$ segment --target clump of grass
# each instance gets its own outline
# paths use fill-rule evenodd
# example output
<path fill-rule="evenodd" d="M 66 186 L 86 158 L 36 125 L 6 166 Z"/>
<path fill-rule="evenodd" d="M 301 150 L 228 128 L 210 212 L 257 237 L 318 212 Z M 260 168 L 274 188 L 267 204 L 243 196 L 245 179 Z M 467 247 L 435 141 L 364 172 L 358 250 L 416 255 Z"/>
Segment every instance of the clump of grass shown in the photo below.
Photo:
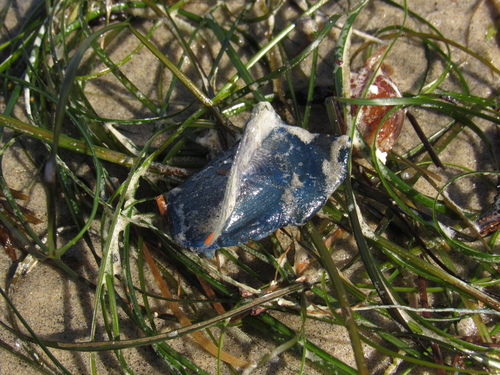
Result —
<path fill-rule="evenodd" d="M 46 190 L 46 227 L 36 228 L 11 191 L 21 188 L 4 165 L 0 184 L 11 215 L 0 215 L 1 222 L 18 246 L 19 264 L 15 262 L 1 291 L 10 320 L 2 322 L 1 347 L 40 373 L 52 373 L 103 372 L 116 365 L 125 373 L 143 373 L 141 359 L 150 372 L 199 373 L 269 371 L 278 363 L 276 373 L 417 373 L 421 371 L 490 373 L 500 368 L 497 338 L 500 311 L 497 234 L 483 239 L 473 223 L 491 199 L 475 195 L 475 191 L 495 193 L 496 145 L 489 134 L 500 124 L 497 92 L 483 88 L 498 80 L 499 69 L 477 50 L 449 38 L 405 3 L 386 2 L 333 4 L 322 0 L 309 7 L 283 2 L 224 4 L 176 2 L 166 6 L 151 1 L 114 3 L 61 1 L 37 4 L 23 26 L 2 43 L 0 70 L 3 88 L 2 159 L 20 150 Z M 265 240 L 221 250 L 212 260 L 180 248 L 164 231 L 154 197 L 174 187 L 207 162 L 207 155 L 219 150 L 199 146 L 195 140 L 208 131 L 217 132 L 222 149 L 234 142 L 247 111 L 261 100 L 273 101 L 287 121 L 316 131 L 319 122 L 328 124 L 321 131 L 334 132 L 339 121 L 353 124 L 348 105 L 391 105 L 408 108 L 419 137 L 407 123 L 402 140 L 383 165 L 370 145 L 358 145 L 362 158 L 352 158 L 349 177 L 316 217 L 301 228 L 284 228 Z M 44 289 L 29 277 L 41 267 L 56 269 L 80 294 L 64 294 L 65 304 L 81 306 L 83 322 L 63 326 L 69 331 L 43 335 L 36 314 L 15 300 Z M 382 61 L 405 73 L 403 99 L 349 99 L 349 73 L 381 45 L 388 45 Z M 473 141 L 482 159 L 470 166 L 456 149 Z M 391 16 L 362 30 L 374 8 Z M 335 340 L 347 335 L 345 343 L 353 357 L 338 355 Z M 199 352 L 210 353 L 202 364 Z M 194 343 L 198 352 L 186 354 Z M 315 95 L 325 91 L 318 104 Z"/>

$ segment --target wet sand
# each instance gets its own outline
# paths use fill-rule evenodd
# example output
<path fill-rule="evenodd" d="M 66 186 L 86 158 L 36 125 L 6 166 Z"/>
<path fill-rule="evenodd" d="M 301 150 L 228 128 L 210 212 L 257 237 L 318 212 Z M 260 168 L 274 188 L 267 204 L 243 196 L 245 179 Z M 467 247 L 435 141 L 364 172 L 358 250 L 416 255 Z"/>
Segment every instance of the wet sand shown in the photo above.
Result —
<path fill-rule="evenodd" d="M 43 338 L 70 342 L 87 340 L 91 328 L 94 293 L 70 280 L 48 263 L 38 263 L 16 283 L 13 299 L 17 307 L 32 329 Z M 485 38 L 487 27 L 493 23 L 494 12 L 489 2 L 426 0 L 418 2 L 418 14 L 431 22 L 447 38 L 468 47 L 492 62 L 496 67 L 500 66 L 499 40 Z M 44 191 L 39 171 L 35 169 L 21 146 L 17 144 L 9 149 L 2 161 L 3 173 L 10 187 L 29 193 L 30 197 L 26 204 L 44 223 L 46 219 Z M 147 111 L 139 106 L 137 101 L 121 89 L 115 91 L 113 82 L 109 83 L 105 77 L 87 85 L 86 92 L 99 115 L 125 119 L 143 117 Z M 388 59 L 394 70 L 392 77 L 402 91 L 413 93 L 416 89 L 416 77 L 423 72 L 424 55 L 420 45 L 416 41 L 396 44 Z M 484 150 L 483 142 L 471 131 L 465 131 L 441 157 L 444 162 L 454 163 L 476 170 L 493 170 L 494 163 Z M 499 78 L 482 64 L 458 49 L 452 48 L 453 59 L 465 74 L 473 95 L 498 99 Z M 308 339 L 352 366 L 354 362 L 347 333 L 342 327 L 332 331 L 331 325 L 309 320 L 306 327 Z M 383 26 L 402 23 L 402 13 L 380 2 L 374 1 L 364 10 L 356 24 L 357 29 L 370 33 Z M 124 66 L 123 70 L 145 93 L 155 91 L 156 71 L 150 67 L 159 65 L 147 50 L 142 53 Z M 228 335 L 229 349 L 234 356 L 256 360 L 266 351 L 274 349 L 275 345 L 256 335 L 238 336 Z M 490 189 L 472 186 L 470 181 L 464 180 L 456 184 L 450 193 L 456 202 L 473 210 L 478 210 L 490 201 L 495 192 Z M 168 373 L 150 347 L 136 349 L 128 349 L 123 351 L 128 363 L 136 374 Z M 217 361 L 189 338 L 171 341 L 171 346 L 193 360 L 208 373 L 216 374 Z M 89 279 L 95 280 L 98 275 L 87 246 L 78 244 L 71 251 L 72 266 Z M 59 350 L 52 350 L 53 354 L 74 374 L 89 374 L 89 354 Z M 288 374 L 300 367 L 300 358 L 287 352 L 258 370 L 255 374 Z M 320 67 L 318 82 L 331 82 L 331 52 L 335 42 L 333 35 L 320 46 Z M 37 372 L 4 350 L 0 359 L 0 373 L 8 374 Z M 420 109 L 411 110 L 428 135 L 445 124 L 444 118 Z M 119 373 L 116 357 L 108 353 L 97 353 L 98 373 Z M 366 355 L 372 373 L 380 373 L 391 364 L 391 360 L 368 349 Z M 415 134 L 407 123 L 395 151 L 401 153 L 417 142 Z M 4 288 L 11 266 L 11 261 L 3 252 L 0 256 L 0 284 Z M 25 8 L 8 13 L 6 25 L 11 31 L 16 29 L 16 23 L 25 16 Z M 125 54 L 137 44 L 133 39 L 122 41 L 114 53 L 117 59 Z M 134 338 L 142 335 L 124 318 L 121 323 L 124 337 Z M 496 128 L 491 124 L 479 121 L 479 125 L 498 147 Z M 136 143 L 148 138 L 150 127 L 133 130 Z M 442 171 L 435 168 L 433 170 L 447 181 L 459 172 L 453 168 Z M 0 328 L 0 339 L 14 346 L 18 344 L 7 330 Z M 280 316 L 290 327 L 300 327 L 300 319 L 273 313 Z M 349 258 L 348 249 L 334 255 L 339 265 Z M 454 91 L 457 81 L 446 80 L 441 89 Z M 182 97 L 190 94 L 181 90 L 174 97 L 179 106 L 185 102 Z M 1 320 L 7 322 L 5 301 L 0 299 Z M 433 66 L 429 74 L 435 79 L 442 70 L 442 66 Z M 297 8 L 287 10 L 291 14 L 278 18 L 282 20 L 297 16 Z M 237 125 L 243 126 L 245 115 L 236 120 Z M 422 182 L 417 188 L 422 190 L 431 189 Z M 45 233 L 42 224 L 36 227 L 37 233 Z M 16 114 L 23 119 L 23 108 L 18 108 Z M 305 373 L 314 374 L 317 369 L 309 368 Z M 422 368 L 420 374 L 435 373 Z M 407 26 L 412 27 L 416 24 L 409 18 Z M 321 114 L 313 115 L 313 121 L 321 118 Z M 359 58 L 355 63 L 359 67 L 363 63 Z M 164 43 L 159 36 L 153 41 Z M 358 37 L 354 37 L 354 43 L 361 41 Z M 189 5 L 203 7 L 203 3 Z M 101 333 L 100 339 L 108 339 Z"/>

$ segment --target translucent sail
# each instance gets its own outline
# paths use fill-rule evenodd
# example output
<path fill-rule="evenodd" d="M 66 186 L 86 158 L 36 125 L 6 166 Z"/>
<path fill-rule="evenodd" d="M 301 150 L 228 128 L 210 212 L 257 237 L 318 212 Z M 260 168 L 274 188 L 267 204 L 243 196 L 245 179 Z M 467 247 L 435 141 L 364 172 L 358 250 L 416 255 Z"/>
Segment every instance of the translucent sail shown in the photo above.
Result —
<path fill-rule="evenodd" d="M 255 108 L 247 123 L 240 143 L 215 159 L 202 170 L 165 195 L 168 205 L 167 209 L 171 235 L 177 243 L 196 252 L 205 252 L 209 257 L 217 248 L 236 245 L 252 240 L 258 240 L 287 225 L 302 225 L 317 212 L 345 178 L 347 161 L 350 147 L 350 137 L 313 134 L 304 129 L 284 124 L 269 103 L 261 102 Z"/>

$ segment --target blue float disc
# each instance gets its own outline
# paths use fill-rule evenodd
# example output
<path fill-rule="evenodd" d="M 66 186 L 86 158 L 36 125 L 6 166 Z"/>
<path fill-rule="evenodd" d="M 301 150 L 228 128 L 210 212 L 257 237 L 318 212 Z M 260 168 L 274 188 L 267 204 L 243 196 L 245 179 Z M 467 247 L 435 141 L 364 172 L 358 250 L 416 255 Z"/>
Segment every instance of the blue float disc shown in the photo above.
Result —
<path fill-rule="evenodd" d="M 260 102 L 254 109 L 247 123 L 240 143 L 210 162 L 205 168 L 165 195 L 168 204 L 167 211 L 171 235 L 178 244 L 199 253 L 203 252 L 210 256 L 220 247 L 233 246 L 252 240 L 258 240 L 287 225 L 302 225 L 317 212 L 345 178 L 347 162 L 351 143 L 349 137 L 313 134 L 304 129 L 284 124 L 268 102 Z"/>

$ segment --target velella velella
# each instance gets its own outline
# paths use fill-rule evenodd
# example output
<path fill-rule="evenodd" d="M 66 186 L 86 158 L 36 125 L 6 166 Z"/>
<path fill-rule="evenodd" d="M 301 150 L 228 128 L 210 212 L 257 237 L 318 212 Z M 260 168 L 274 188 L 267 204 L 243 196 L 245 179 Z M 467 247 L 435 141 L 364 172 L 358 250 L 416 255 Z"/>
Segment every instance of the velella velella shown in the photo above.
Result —
<path fill-rule="evenodd" d="M 314 216 L 345 178 L 348 158 L 351 143 L 349 136 L 337 136 L 311 133 L 305 129 L 285 124 L 268 102 L 261 102 L 256 105 L 246 125 L 240 142 L 213 160 L 202 170 L 192 176 L 180 185 L 164 195 L 167 205 L 167 219 L 171 236 L 178 244 L 195 252 L 211 256 L 216 249 L 261 239 L 278 229 L 288 225 L 301 225 Z"/>

